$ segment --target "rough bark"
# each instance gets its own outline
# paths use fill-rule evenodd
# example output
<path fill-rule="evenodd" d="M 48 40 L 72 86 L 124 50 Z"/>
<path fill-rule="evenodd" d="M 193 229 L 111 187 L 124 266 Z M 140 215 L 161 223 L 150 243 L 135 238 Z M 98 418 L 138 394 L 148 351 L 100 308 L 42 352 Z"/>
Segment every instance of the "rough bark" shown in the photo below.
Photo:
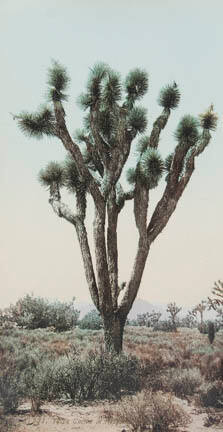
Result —
<path fill-rule="evenodd" d="M 112 351 L 116 353 L 120 353 L 122 351 L 123 347 L 123 334 L 127 316 L 123 315 L 124 316 L 118 316 L 117 314 L 113 314 L 110 316 L 103 317 L 104 329 L 104 333 L 105 347 L 107 351 Z"/>

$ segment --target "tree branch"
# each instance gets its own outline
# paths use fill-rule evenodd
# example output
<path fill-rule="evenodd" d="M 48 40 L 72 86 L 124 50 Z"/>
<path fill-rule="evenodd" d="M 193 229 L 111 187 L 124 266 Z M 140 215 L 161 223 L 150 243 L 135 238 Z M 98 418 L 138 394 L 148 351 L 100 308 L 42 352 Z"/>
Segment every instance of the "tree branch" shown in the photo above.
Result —
<path fill-rule="evenodd" d="M 67 129 L 64 117 L 64 111 L 61 102 L 54 102 L 54 107 L 55 115 L 57 126 L 57 135 L 62 141 L 64 146 L 67 150 L 73 157 L 77 165 L 78 170 L 80 175 L 89 182 L 89 189 L 94 200 L 96 206 L 101 205 L 104 201 L 97 184 L 95 180 L 89 171 L 84 162 L 83 157 L 79 148 L 78 145 L 73 142 L 71 138 Z"/>
<path fill-rule="evenodd" d="M 120 305 L 117 311 L 119 315 L 127 315 L 131 309 L 133 303 L 137 295 L 142 277 L 146 262 L 150 247 L 149 243 L 145 237 L 140 237 L 138 242 L 138 246 L 131 278 L 128 284 L 124 295 Z"/>
<path fill-rule="evenodd" d="M 190 148 L 190 144 L 182 146 L 180 143 L 176 148 L 174 158 L 169 176 L 168 177 L 167 185 L 162 198 L 158 203 L 155 209 L 147 229 L 149 243 L 152 243 L 155 239 L 162 231 L 166 225 L 170 217 L 174 211 L 181 196 L 190 179 L 195 167 L 195 163 L 194 162 L 195 158 L 201 154 L 207 146 L 211 138 L 209 130 L 204 129 L 201 137 L 199 141 L 195 146 L 191 148 L 189 156 L 187 155 Z M 180 177 L 184 164 L 185 162 L 185 173 Z M 188 156 L 187 160 L 184 159 Z"/>
<path fill-rule="evenodd" d="M 111 289 L 113 306 L 114 310 L 118 309 L 117 308 L 117 302 L 119 293 L 118 280 L 118 257 L 117 234 L 118 210 L 116 202 L 116 194 L 114 188 L 113 188 L 109 196 L 107 204 L 108 225 L 107 228 L 107 244 L 108 266 L 109 276 Z"/>
<path fill-rule="evenodd" d="M 126 129 L 126 113 L 120 110 L 120 116 L 118 128 L 118 133 L 116 138 L 118 143 L 111 150 L 111 158 L 109 163 L 105 171 L 102 184 L 102 193 L 105 198 L 107 197 L 112 187 L 116 185 L 121 175 L 124 166 L 126 162 L 130 152 L 131 143 L 135 135 Z"/>
<path fill-rule="evenodd" d="M 66 204 L 62 203 L 61 201 L 61 197 L 58 185 L 54 182 L 50 187 L 50 195 L 49 202 L 51 205 L 55 213 L 60 217 L 62 217 L 69 222 L 74 225 L 78 216 L 73 213 Z"/>
<path fill-rule="evenodd" d="M 50 197 L 49 201 L 55 213 L 60 217 L 62 217 L 74 225 L 77 235 L 80 246 L 85 273 L 86 278 L 91 296 L 93 302 L 99 311 L 99 304 L 98 291 L 96 283 L 92 260 L 88 240 L 87 232 L 84 223 L 83 219 L 77 214 L 72 213 L 67 205 L 61 203 L 61 198 L 59 189 L 58 185 L 54 183 L 50 188 Z"/>
<path fill-rule="evenodd" d="M 96 262 L 97 278 L 97 282 L 99 297 L 99 309 L 102 314 L 111 314 L 113 309 L 112 300 L 111 290 L 109 276 L 108 267 L 106 246 L 105 239 L 105 204 L 104 207 L 99 210 L 95 207 L 94 230 L 93 228 L 94 240 L 95 252 Z"/>
<path fill-rule="evenodd" d="M 170 115 L 171 110 L 168 108 L 164 108 L 163 112 L 162 113 L 156 120 L 153 124 L 153 128 L 151 133 L 149 143 L 149 147 L 157 148 L 159 143 L 159 139 L 161 131 L 166 125 Z"/>

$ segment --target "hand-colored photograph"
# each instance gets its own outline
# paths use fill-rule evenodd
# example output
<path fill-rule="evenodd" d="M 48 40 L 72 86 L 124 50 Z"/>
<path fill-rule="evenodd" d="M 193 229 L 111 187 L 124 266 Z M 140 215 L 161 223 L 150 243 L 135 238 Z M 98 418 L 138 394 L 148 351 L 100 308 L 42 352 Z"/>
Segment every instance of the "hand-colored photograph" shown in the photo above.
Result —
<path fill-rule="evenodd" d="M 222 255 L 223 233 L 223 48 L 223 1 L 179 0 L 0 0 L 1 39 L 0 158 L 1 227 L 0 366 L 0 432 L 217 432 L 223 430 L 223 274 Z"/>

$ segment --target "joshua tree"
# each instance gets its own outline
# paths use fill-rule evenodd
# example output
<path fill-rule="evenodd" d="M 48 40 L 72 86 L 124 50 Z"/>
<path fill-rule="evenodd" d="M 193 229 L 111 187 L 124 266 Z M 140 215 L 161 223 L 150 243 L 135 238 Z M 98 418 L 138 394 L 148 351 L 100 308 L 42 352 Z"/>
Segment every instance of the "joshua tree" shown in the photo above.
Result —
<path fill-rule="evenodd" d="M 204 324 L 204 312 L 207 308 L 207 302 L 204 300 L 203 300 L 196 306 L 195 306 L 192 312 L 193 312 L 194 316 L 198 315 L 196 314 L 199 313 L 200 315 L 200 327 L 202 328 Z"/>
<path fill-rule="evenodd" d="M 181 311 L 182 307 L 178 307 L 175 302 L 173 303 L 169 303 L 167 306 L 167 312 L 169 313 L 172 326 L 174 331 L 176 331 L 177 327 L 177 314 Z"/>
<path fill-rule="evenodd" d="M 223 306 L 223 282 L 220 280 L 218 280 L 218 281 L 214 283 L 214 287 L 212 289 L 212 293 L 214 297 L 215 298 L 208 298 L 209 304 L 210 307 L 216 310 L 220 305 L 220 307 Z"/>
<path fill-rule="evenodd" d="M 128 314 L 137 295 L 151 245 L 162 231 L 176 208 L 177 204 L 195 169 L 195 159 L 204 151 L 211 139 L 210 130 L 216 129 L 217 117 L 211 106 L 198 120 L 190 115 L 184 116 L 175 131 L 176 147 L 164 161 L 158 150 L 160 134 L 167 124 L 171 111 L 178 106 L 180 99 L 180 92 L 175 82 L 162 88 L 158 101 L 163 110 L 153 125 L 150 135 L 145 134 L 147 126 L 146 110 L 136 103 L 146 94 L 148 87 L 148 77 L 145 71 L 137 69 L 131 71 L 123 83 L 118 74 L 105 64 L 97 64 L 91 70 L 85 93 L 80 96 L 79 103 L 86 113 L 84 120 L 84 129 L 77 131 L 75 138 L 71 138 L 66 123 L 63 103 L 67 98 L 65 91 L 70 80 L 64 67 L 55 62 L 49 70 L 48 83 L 49 103 L 36 113 L 24 113 L 14 116 L 23 132 L 32 137 L 40 138 L 45 135 L 56 137 L 61 141 L 68 154 L 64 164 L 52 162 L 40 172 L 40 182 L 49 189 L 49 201 L 56 214 L 70 223 L 76 231 L 80 246 L 87 281 L 93 302 L 100 313 L 103 321 L 106 348 L 121 352 L 124 327 Z M 123 209 L 127 200 L 133 201 L 135 223 L 138 231 L 138 241 L 134 263 L 128 283 L 119 283 L 118 270 L 117 224 L 120 213 Z M 93 228 L 96 264 L 94 269 L 85 223 L 87 192 L 92 196 L 95 212 Z M 131 188 L 126 192 L 121 184 L 121 175 L 129 157 L 133 141 L 141 134 L 137 149 L 137 158 L 134 168 L 130 168 L 126 174 Z M 150 190 L 157 186 L 165 171 L 166 184 L 162 197 L 157 204 L 153 213 L 148 218 L 148 211 Z M 76 212 L 71 211 L 61 198 L 61 190 L 64 186 L 76 197 Z M 121 301 L 119 296 L 122 289 L 123 295 Z"/>

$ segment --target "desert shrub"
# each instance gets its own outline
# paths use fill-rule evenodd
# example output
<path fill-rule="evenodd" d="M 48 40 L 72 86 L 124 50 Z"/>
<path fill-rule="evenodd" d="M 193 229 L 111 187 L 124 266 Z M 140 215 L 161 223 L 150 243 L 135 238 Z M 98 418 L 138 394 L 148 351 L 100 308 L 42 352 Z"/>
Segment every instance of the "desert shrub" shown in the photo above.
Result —
<path fill-rule="evenodd" d="M 179 327 L 183 327 L 192 329 L 197 327 L 197 321 L 196 316 L 195 316 L 189 311 L 186 316 L 181 318 L 179 321 Z"/>
<path fill-rule="evenodd" d="M 147 388 L 147 389 L 151 389 L 155 391 L 160 390 L 162 390 L 165 385 L 164 371 L 165 367 L 161 353 L 155 353 L 154 355 L 144 356 L 141 360 L 141 370 L 142 382 L 143 386 Z"/>
<path fill-rule="evenodd" d="M 0 348 L 0 403 L 3 407 L 5 413 L 15 412 L 18 406 L 24 398 L 30 399 L 32 403 L 32 409 L 38 411 L 43 400 L 49 400 L 52 395 L 52 383 L 51 379 L 54 362 L 48 359 L 45 352 L 40 349 L 32 349 L 28 346 L 25 346 L 22 350 L 16 346 L 12 348 L 9 342 L 8 344 L 1 343 Z"/>
<path fill-rule="evenodd" d="M 153 310 L 152 312 L 148 312 L 140 314 L 137 315 L 136 324 L 134 324 L 140 326 L 153 327 L 158 324 L 158 322 L 161 316 L 161 314 L 160 312 L 156 312 Z"/>
<path fill-rule="evenodd" d="M 170 397 L 167 397 L 158 393 L 154 394 L 150 392 L 140 392 L 138 395 L 126 398 L 120 403 L 118 407 L 105 409 L 103 417 L 109 422 L 118 423 L 123 423 L 132 429 L 129 430 L 142 432 L 148 430 L 152 432 L 167 432 L 176 428 L 179 426 L 184 426 L 188 423 L 189 418 L 179 406 L 175 405 Z"/>
<path fill-rule="evenodd" d="M 11 429 L 13 425 L 12 420 L 8 418 L 8 417 L 4 415 L 0 415 L 0 431 L 3 432 L 9 432 Z"/>
<path fill-rule="evenodd" d="M 77 324 L 80 312 L 80 311 L 74 309 L 74 298 L 73 301 L 69 302 L 64 302 L 56 301 L 50 304 L 50 326 L 54 327 L 56 331 L 66 331 L 71 329 L 75 327 Z"/>
<path fill-rule="evenodd" d="M 173 392 L 177 397 L 183 398 L 187 396 L 192 395 L 196 392 L 203 381 L 199 368 L 181 369 L 183 368 L 174 368 L 173 370 L 169 370 L 167 377 L 167 383 L 169 391 Z"/>
<path fill-rule="evenodd" d="M 198 329 L 201 334 L 208 334 L 209 331 L 210 321 L 204 321 L 203 323 L 198 325 Z M 212 322 L 214 329 L 215 330 L 213 331 L 218 332 L 220 327 L 219 326 L 219 325 L 217 321 L 214 322 L 213 324 Z"/>
<path fill-rule="evenodd" d="M 59 360 L 54 368 L 54 392 L 67 397 L 75 401 L 80 402 L 85 400 L 89 400 L 113 398 L 119 398 L 124 393 L 138 390 L 140 385 L 140 370 L 139 361 L 134 357 L 122 354 L 118 355 L 111 353 L 89 351 L 85 356 L 81 356 L 77 353 L 71 357 L 64 357 Z"/>
<path fill-rule="evenodd" d="M 206 380 L 214 381 L 219 379 L 223 380 L 223 353 L 221 352 L 212 350 L 211 353 L 204 355 L 200 360 L 200 368 L 203 375 L 205 376 Z"/>
<path fill-rule="evenodd" d="M 217 381 L 206 383 L 208 382 L 202 383 L 204 384 L 200 387 L 199 396 L 199 401 L 201 405 L 205 407 L 209 407 L 222 408 L 223 406 L 223 382 L 220 380 L 215 380 Z"/>
<path fill-rule="evenodd" d="M 54 398 L 53 391 L 53 372 L 54 362 L 47 360 L 49 361 L 44 361 L 40 363 L 35 366 L 31 365 L 25 370 L 21 378 L 23 384 L 25 397 L 31 400 L 31 410 L 34 412 L 38 412 L 43 402 L 47 400 L 51 400 Z"/>
<path fill-rule="evenodd" d="M 21 385 L 19 374 L 14 372 L 15 371 L 11 371 L 7 370 L 0 374 L 0 404 L 3 408 L 3 412 L 6 414 L 15 412 L 22 399 L 23 395 L 23 389 Z"/>
<path fill-rule="evenodd" d="M 103 325 L 102 320 L 99 314 L 96 309 L 93 309 L 83 317 L 82 320 L 80 320 L 78 324 L 81 329 L 84 329 L 97 330 L 101 329 Z"/>
<path fill-rule="evenodd" d="M 17 408 L 23 397 L 23 389 L 20 378 L 20 368 L 18 368 L 16 355 L 17 351 L 9 344 L 5 347 L 1 342 L 0 347 L 0 405 L 2 405 L 4 413 L 11 413 L 15 412 Z"/>
<path fill-rule="evenodd" d="M 172 322 L 171 320 L 162 320 L 158 322 L 154 325 L 153 330 L 155 331 L 172 332 L 176 331 L 176 327 Z"/>
<path fill-rule="evenodd" d="M 44 328 L 53 326 L 57 331 L 64 331 L 73 328 L 77 323 L 79 315 L 79 311 L 75 310 L 74 307 L 73 301 L 69 302 L 61 302 L 59 301 L 51 302 L 47 299 L 27 294 L 27 295 L 17 301 L 15 305 L 11 305 L 8 312 L 10 316 L 11 321 L 15 322 L 20 327 L 31 329 Z"/>

